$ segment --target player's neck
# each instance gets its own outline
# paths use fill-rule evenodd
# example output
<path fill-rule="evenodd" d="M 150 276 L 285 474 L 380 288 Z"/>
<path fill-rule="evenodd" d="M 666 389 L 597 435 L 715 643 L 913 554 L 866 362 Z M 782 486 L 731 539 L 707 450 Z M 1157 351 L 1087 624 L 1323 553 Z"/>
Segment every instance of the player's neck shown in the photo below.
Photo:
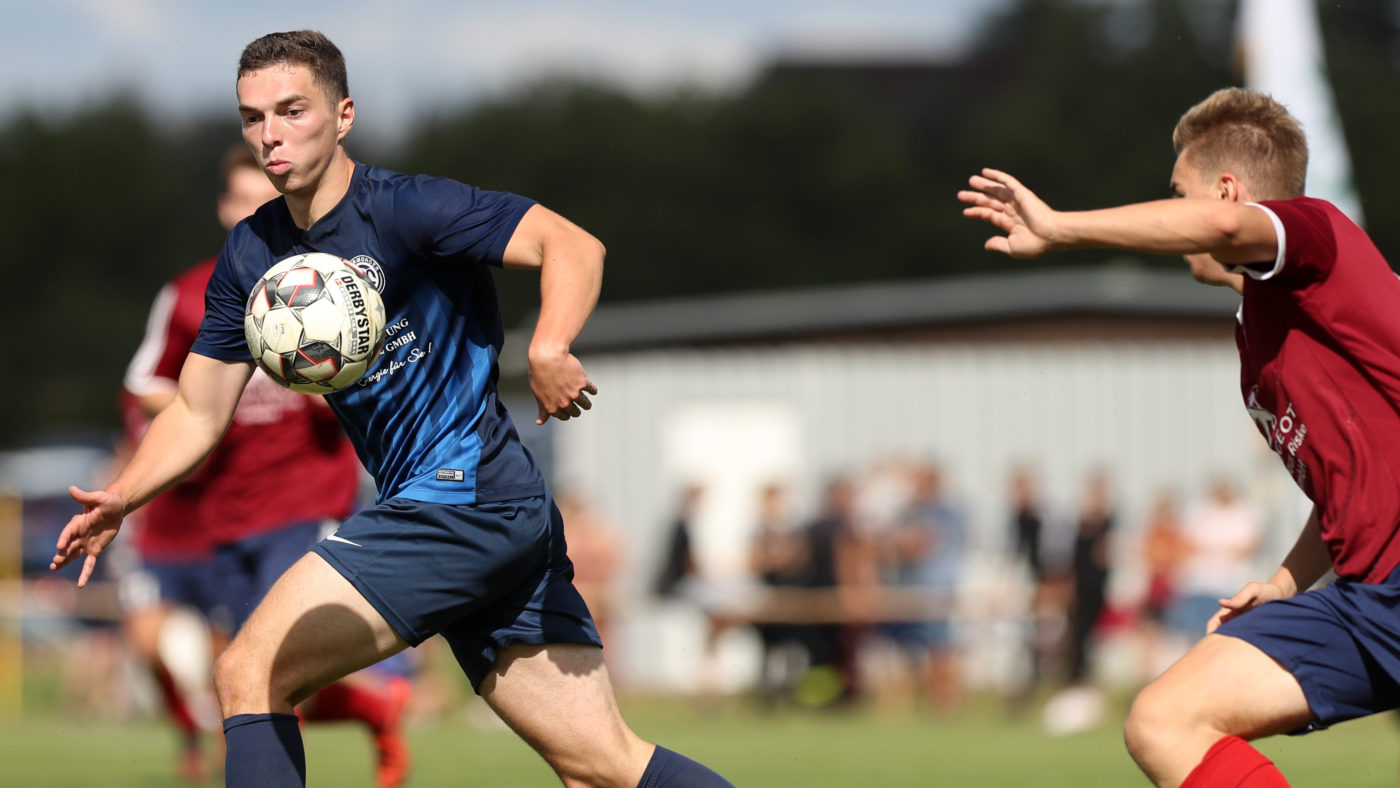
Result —
<path fill-rule="evenodd" d="M 285 195 L 289 211 L 295 224 L 303 230 L 309 229 L 313 224 L 332 210 L 346 194 L 353 176 L 355 165 L 342 148 L 338 148 L 332 161 L 314 187 L 294 194 L 290 193 Z"/>

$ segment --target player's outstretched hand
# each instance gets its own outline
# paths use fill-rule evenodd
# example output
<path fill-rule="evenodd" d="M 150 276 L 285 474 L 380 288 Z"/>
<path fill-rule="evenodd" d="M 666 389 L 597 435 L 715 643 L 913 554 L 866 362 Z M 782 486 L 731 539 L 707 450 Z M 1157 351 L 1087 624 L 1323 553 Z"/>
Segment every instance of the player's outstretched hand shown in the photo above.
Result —
<path fill-rule="evenodd" d="M 1210 619 L 1206 628 L 1207 634 L 1213 633 L 1222 624 L 1258 606 L 1270 601 L 1286 598 L 1288 595 L 1281 587 L 1274 583 L 1250 582 L 1231 598 L 1219 600 L 1220 608 Z"/>
<path fill-rule="evenodd" d="M 68 492 L 73 499 L 84 506 L 84 512 L 73 516 L 61 532 L 57 541 L 56 552 L 50 565 L 50 570 L 57 570 L 67 565 L 81 556 L 86 555 L 77 583 L 78 587 L 85 587 L 95 568 L 97 557 L 115 537 L 124 517 L 124 502 L 116 496 L 105 491 L 88 492 L 71 485 Z"/>
<path fill-rule="evenodd" d="M 980 174 L 969 177 L 970 189 L 958 191 L 958 199 L 968 205 L 963 211 L 964 216 L 988 222 L 1006 235 L 990 237 L 985 244 L 986 249 L 1018 258 L 1038 257 L 1055 248 L 1056 213 L 1030 190 L 1009 174 L 986 167 Z"/>
<path fill-rule="evenodd" d="M 561 353 L 538 354 L 531 352 L 529 362 L 529 373 L 531 388 L 538 405 L 537 424 L 542 425 L 552 416 L 562 421 L 581 416 L 582 411 L 591 409 L 590 395 L 597 395 L 597 388 L 588 377 L 580 361 L 571 353 L 566 351 Z"/>

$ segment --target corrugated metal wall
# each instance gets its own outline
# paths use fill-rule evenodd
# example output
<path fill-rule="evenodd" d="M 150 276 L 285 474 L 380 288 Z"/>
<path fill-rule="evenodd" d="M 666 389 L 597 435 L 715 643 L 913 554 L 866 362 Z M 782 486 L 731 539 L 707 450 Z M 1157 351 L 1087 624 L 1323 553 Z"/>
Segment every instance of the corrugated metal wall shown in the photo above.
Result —
<path fill-rule="evenodd" d="M 663 619 L 669 614 L 647 599 L 679 487 L 698 473 L 717 488 L 700 516 L 696 538 L 706 571 L 717 581 L 739 582 L 753 515 L 753 492 L 771 476 L 791 482 L 801 513 L 811 513 L 824 482 L 834 474 L 852 472 L 890 455 L 934 458 L 945 468 L 951 488 L 969 510 L 971 527 L 970 583 L 991 589 L 1007 587 L 1006 478 L 1014 462 L 1037 465 L 1049 498 L 1068 512 L 1089 469 L 1104 467 L 1112 476 L 1121 503 L 1113 594 L 1129 599 L 1140 586 L 1136 539 L 1146 508 L 1160 489 L 1172 487 L 1190 500 L 1212 473 L 1226 472 L 1245 485 L 1278 527 L 1260 562 L 1276 563 L 1299 526 L 1300 498 L 1256 431 L 1239 401 L 1237 352 L 1228 337 L 1217 342 L 1184 341 L 790 345 L 733 349 L 678 349 L 592 356 L 583 359 L 600 392 L 585 418 L 552 428 L 555 484 L 584 490 L 625 535 L 627 551 L 621 578 L 625 620 L 619 622 L 611 656 L 636 683 L 677 686 L 692 684 L 698 641 Z"/>

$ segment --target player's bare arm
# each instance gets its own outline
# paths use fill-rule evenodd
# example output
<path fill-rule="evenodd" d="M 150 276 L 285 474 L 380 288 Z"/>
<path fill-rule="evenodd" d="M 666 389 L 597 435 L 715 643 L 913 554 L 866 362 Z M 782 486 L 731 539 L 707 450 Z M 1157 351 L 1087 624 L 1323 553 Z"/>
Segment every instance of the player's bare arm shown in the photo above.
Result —
<path fill-rule="evenodd" d="M 1079 248 L 1112 248 L 1151 254 L 1181 255 L 1208 254 L 1223 263 L 1271 262 L 1277 254 L 1277 236 L 1272 222 L 1264 211 L 1232 199 L 1193 197 L 1146 202 L 1096 210 L 1067 212 L 1054 210 L 1011 175 L 989 168 L 969 178 L 969 189 L 958 192 L 966 217 L 988 222 L 1005 234 L 989 238 L 985 248 L 1017 258 L 1037 257 L 1052 251 Z"/>
<path fill-rule="evenodd" d="M 1294 545 L 1278 569 L 1267 582 L 1250 582 L 1231 598 L 1220 600 L 1221 608 L 1207 625 L 1207 632 L 1213 632 L 1223 623 L 1266 602 L 1293 596 L 1312 587 L 1333 565 L 1330 553 L 1322 539 L 1316 506 Z"/>
<path fill-rule="evenodd" d="M 169 405 L 153 420 L 130 462 L 104 491 L 85 491 L 72 486 L 69 493 L 85 510 L 69 520 L 58 539 L 50 570 L 62 568 L 81 556 L 86 556 L 77 585 L 85 586 L 95 567 L 98 555 L 112 542 L 125 516 L 192 471 L 215 446 L 226 429 L 252 369 L 251 363 L 224 362 L 191 353 L 182 371 L 178 391 Z"/>
<path fill-rule="evenodd" d="M 536 204 L 526 212 L 507 246 L 503 261 L 508 267 L 539 269 L 541 281 L 541 310 L 528 353 L 531 387 L 538 404 L 537 424 L 544 424 L 550 416 L 563 420 L 576 417 L 592 406 L 588 395 L 598 393 L 578 359 L 571 353 L 571 347 L 596 305 L 601 288 L 605 249 L 597 239 L 560 215 Z"/>

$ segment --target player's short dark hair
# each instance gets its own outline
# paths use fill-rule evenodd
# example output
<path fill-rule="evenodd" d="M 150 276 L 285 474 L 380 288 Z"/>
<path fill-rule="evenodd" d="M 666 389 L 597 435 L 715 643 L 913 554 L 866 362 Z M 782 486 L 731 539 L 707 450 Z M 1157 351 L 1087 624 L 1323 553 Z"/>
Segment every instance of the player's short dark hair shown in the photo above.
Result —
<path fill-rule="evenodd" d="M 315 82 L 333 104 L 349 96 L 347 72 L 343 55 L 336 45 L 320 32 L 311 30 L 298 30 L 264 35 L 246 46 L 239 59 L 238 77 L 279 63 L 304 66 L 311 71 Z"/>
<path fill-rule="evenodd" d="M 1211 178 L 1229 170 L 1246 182 L 1257 199 L 1290 199 L 1304 194 L 1308 154 L 1306 137 L 1300 125 L 1281 104 L 1265 94 L 1240 88 L 1226 88 L 1217 91 L 1187 111 L 1180 119 L 1173 133 L 1173 144 L 1178 155 L 1185 153 L 1189 163 Z"/>

